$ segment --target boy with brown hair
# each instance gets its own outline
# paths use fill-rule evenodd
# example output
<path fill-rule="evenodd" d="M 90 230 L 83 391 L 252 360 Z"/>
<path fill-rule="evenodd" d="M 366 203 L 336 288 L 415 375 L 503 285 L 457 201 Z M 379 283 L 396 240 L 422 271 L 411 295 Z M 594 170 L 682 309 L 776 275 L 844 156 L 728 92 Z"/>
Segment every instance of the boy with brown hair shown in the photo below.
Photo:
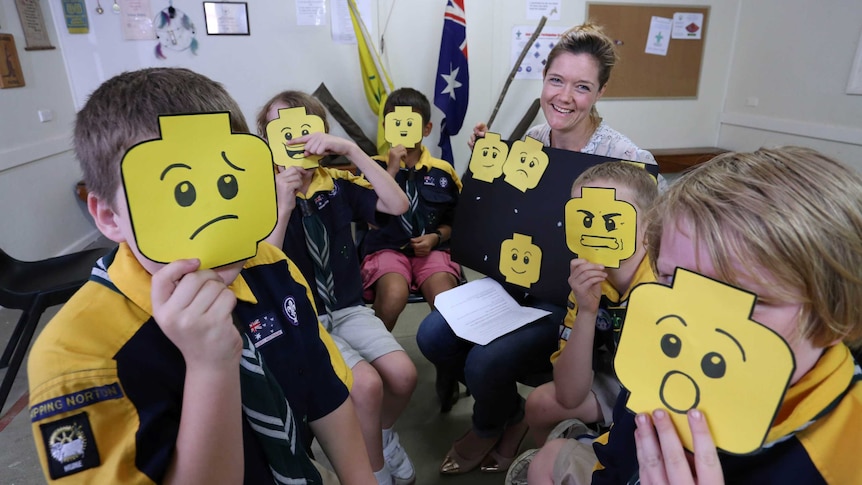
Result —
<path fill-rule="evenodd" d="M 372 468 L 380 485 L 407 485 L 415 482 L 415 470 L 393 427 L 410 401 L 417 379 L 415 366 L 400 344 L 363 300 L 359 256 L 354 244 L 352 223 L 376 223 L 379 212 L 397 217 L 407 209 L 407 199 L 394 180 L 353 142 L 330 134 L 325 107 L 314 97 L 304 92 L 289 90 L 274 95 L 260 110 L 257 119 L 258 131 L 265 139 L 268 131 L 291 139 L 269 141 L 274 150 L 304 145 L 305 155 L 343 155 L 364 174 L 359 177 L 347 171 L 327 167 L 303 168 L 299 166 L 279 167 L 276 177 L 278 206 L 278 223 L 267 241 L 281 248 L 297 265 L 312 287 L 321 323 L 331 335 L 354 377 L 350 395 L 356 409 Z M 282 125 L 279 114 L 290 108 L 304 108 L 307 115 L 316 116 L 323 120 L 323 130 L 295 138 L 293 129 Z M 306 225 L 312 217 L 323 227 L 321 241 L 312 242 L 309 237 L 314 228 Z M 317 248 L 329 248 L 325 255 L 316 255 Z"/>
<path fill-rule="evenodd" d="M 762 446 L 755 454 L 737 455 L 716 452 L 706 414 L 694 407 L 686 412 L 693 440 L 693 454 L 685 450 L 667 409 L 634 415 L 626 409 L 627 391 L 621 393 L 614 410 L 613 428 L 592 445 L 571 439 L 553 464 L 553 472 L 534 475 L 531 466 L 529 483 L 644 483 L 722 483 L 860 483 L 862 476 L 858 463 L 847 458 L 862 450 L 862 434 L 847 431 L 862 428 L 862 371 L 847 347 L 858 348 L 862 340 L 862 309 L 854 303 L 862 299 L 862 237 L 862 177 L 854 170 L 809 148 L 788 147 L 722 155 L 685 173 L 661 195 L 650 213 L 647 231 L 648 255 L 660 283 L 671 286 L 676 269 L 686 269 L 757 295 L 750 319 L 772 330 L 788 344 L 796 363 L 789 384 Z"/>
<path fill-rule="evenodd" d="M 160 140 L 160 116 L 229 111 L 231 135 L 249 133 L 240 108 L 220 84 L 184 68 L 151 68 L 119 74 L 96 89 L 77 116 L 73 143 L 89 190 L 87 205 L 99 231 L 120 246 L 97 263 L 90 280 L 61 310 L 40 335 L 29 355 L 29 371 L 32 429 L 46 478 L 71 483 L 286 483 L 331 483 L 336 478 L 311 462 L 303 445 L 309 442 L 308 425 L 321 444 L 342 483 L 374 483 L 353 407 L 348 397 L 349 371 L 316 317 L 305 280 L 280 250 L 261 242 L 253 258 L 202 270 L 200 259 L 179 259 L 164 265 L 144 257 L 129 207 L 143 205 L 139 199 L 130 204 L 125 184 L 121 182 L 121 160 L 134 144 Z M 230 187 L 245 168 L 234 165 L 224 153 L 212 159 L 218 170 L 233 171 L 214 180 L 230 199 Z M 184 181 L 176 186 L 177 203 L 194 202 L 194 186 Z M 193 172 L 186 163 L 168 163 L 166 171 Z M 158 159 L 144 159 L 147 165 L 167 163 Z M 253 343 L 266 330 L 266 339 Z"/>
<path fill-rule="evenodd" d="M 630 204 L 637 213 L 634 254 L 620 263 L 618 268 L 609 268 L 580 257 L 571 261 L 569 283 L 572 290 L 567 303 L 568 310 L 560 330 L 560 349 L 551 356 L 554 367 L 554 380 L 534 389 L 527 398 L 525 413 L 534 441 L 542 447 L 534 459 L 535 450 L 522 454 L 512 466 L 509 479 L 518 483 L 526 479 L 525 466 L 533 467 L 547 456 L 556 456 L 560 442 L 552 440 L 576 430 L 585 431 L 584 423 L 607 427 L 611 422 L 613 406 L 620 389 L 611 365 L 631 290 L 640 283 L 655 282 L 644 241 L 646 215 L 658 194 L 656 180 L 644 169 L 633 164 L 614 161 L 592 166 L 577 177 L 572 187 L 572 198 L 581 197 L 583 187 L 615 189 L 615 199 Z M 549 435 L 553 439 L 546 444 Z"/>
<path fill-rule="evenodd" d="M 460 279 L 461 267 L 450 258 L 449 246 L 455 209 L 461 189 L 461 182 L 452 164 L 431 156 L 420 140 L 410 149 L 399 143 L 392 146 L 386 155 L 375 158 L 388 172 L 407 195 L 411 207 L 400 217 L 391 217 L 385 224 L 371 229 L 365 237 L 361 248 L 364 256 L 362 263 L 363 282 L 367 297 L 373 296 L 373 310 L 391 332 L 406 305 L 411 291 L 420 291 L 431 308 L 437 295 L 456 286 Z M 421 118 L 421 137 L 427 136 L 432 129 L 430 103 L 423 93 L 407 87 L 394 90 L 387 98 L 384 109 L 387 118 L 400 107 L 408 107 Z M 398 130 L 388 124 L 386 130 Z"/>

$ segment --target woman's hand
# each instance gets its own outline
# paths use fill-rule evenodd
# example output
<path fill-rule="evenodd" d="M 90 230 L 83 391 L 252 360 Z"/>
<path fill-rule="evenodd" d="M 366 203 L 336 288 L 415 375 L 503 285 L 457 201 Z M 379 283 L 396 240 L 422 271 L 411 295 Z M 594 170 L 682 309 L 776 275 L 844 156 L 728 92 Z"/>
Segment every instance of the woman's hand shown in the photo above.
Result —
<path fill-rule="evenodd" d="M 477 139 L 484 137 L 488 129 L 487 125 L 483 122 L 478 122 L 474 127 L 473 132 L 468 140 L 468 147 L 472 150 L 474 146 Z"/>
<path fill-rule="evenodd" d="M 665 410 L 657 410 L 652 413 L 652 420 L 649 414 L 640 413 L 636 417 L 635 440 L 639 465 L 640 484 L 645 485 L 684 484 L 719 485 L 724 483 L 723 474 L 717 451 L 704 416 L 698 409 L 692 409 L 687 414 L 688 422 L 692 434 L 694 451 L 693 455 L 684 450 L 671 418 Z"/>

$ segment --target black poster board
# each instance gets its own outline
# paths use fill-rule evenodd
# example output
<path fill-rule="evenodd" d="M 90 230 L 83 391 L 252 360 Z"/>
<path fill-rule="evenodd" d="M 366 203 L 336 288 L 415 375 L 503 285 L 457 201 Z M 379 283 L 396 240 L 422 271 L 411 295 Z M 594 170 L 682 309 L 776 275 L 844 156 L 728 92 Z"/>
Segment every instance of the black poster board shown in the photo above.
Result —
<path fill-rule="evenodd" d="M 569 262 L 574 256 L 566 244 L 565 221 L 565 205 L 570 199 L 572 184 L 579 174 L 593 165 L 618 159 L 545 147 L 543 151 L 548 155 L 548 165 L 536 188 L 523 192 L 506 182 L 503 175 L 489 183 L 475 178 L 469 168 L 462 178 L 463 187 L 456 210 L 451 241 L 452 257 L 456 262 L 494 279 L 509 289 L 530 294 L 546 301 L 563 305 L 570 291 L 567 281 L 569 274 Z M 542 255 L 538 281 L 528 288 L 506 282 L 506 277 L 499 269 L 502 242 L 512 238 L 515 233 L 531 236 L 533 244 L 541 248 Z M 645 168 L 654 176 L 658 176 L 658 166 L 646 164 Z M 513 141 L 505 141 L 511 147 Z"/>

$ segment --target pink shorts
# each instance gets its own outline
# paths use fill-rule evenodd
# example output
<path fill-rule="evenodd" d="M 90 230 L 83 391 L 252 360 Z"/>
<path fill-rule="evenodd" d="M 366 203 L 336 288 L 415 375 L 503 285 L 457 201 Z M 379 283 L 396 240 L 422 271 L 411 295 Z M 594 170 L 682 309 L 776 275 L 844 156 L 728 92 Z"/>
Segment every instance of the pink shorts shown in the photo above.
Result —
<path fill-rule="evenodd" d="M 449 273 L 460 279 L 461 269 L 459 265 L 452 261 L 448 251 L 436 250 L 431 251 L 426 257 L 407 256 L 398 251 L 386 249 L 372 253 L 364 258 L 361 269 L 365 299 L 370 300 L 374 299 L 373 284 L 386 273 L 397 273 L 402 275 L 409 284 L 411 292 L 418 291 L 420 286 L 432 275 L 439 272 Z"/>

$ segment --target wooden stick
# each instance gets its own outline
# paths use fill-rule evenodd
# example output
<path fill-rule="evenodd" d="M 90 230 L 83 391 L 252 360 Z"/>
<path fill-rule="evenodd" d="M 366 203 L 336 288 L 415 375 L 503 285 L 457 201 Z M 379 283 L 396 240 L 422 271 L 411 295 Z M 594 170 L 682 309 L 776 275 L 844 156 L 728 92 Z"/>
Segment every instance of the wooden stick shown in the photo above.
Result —
<path fill-rule="evenodd" d="M 528 42 L 524 47 L 512 69 L 506 81 L 499 97 L 487 124 L 489 130 L 494 120 L 512 81 L 517 73 L 519 67 L 541 32 L 547 20 L 548 17 L 542 16 L 536 28 Z"/>

